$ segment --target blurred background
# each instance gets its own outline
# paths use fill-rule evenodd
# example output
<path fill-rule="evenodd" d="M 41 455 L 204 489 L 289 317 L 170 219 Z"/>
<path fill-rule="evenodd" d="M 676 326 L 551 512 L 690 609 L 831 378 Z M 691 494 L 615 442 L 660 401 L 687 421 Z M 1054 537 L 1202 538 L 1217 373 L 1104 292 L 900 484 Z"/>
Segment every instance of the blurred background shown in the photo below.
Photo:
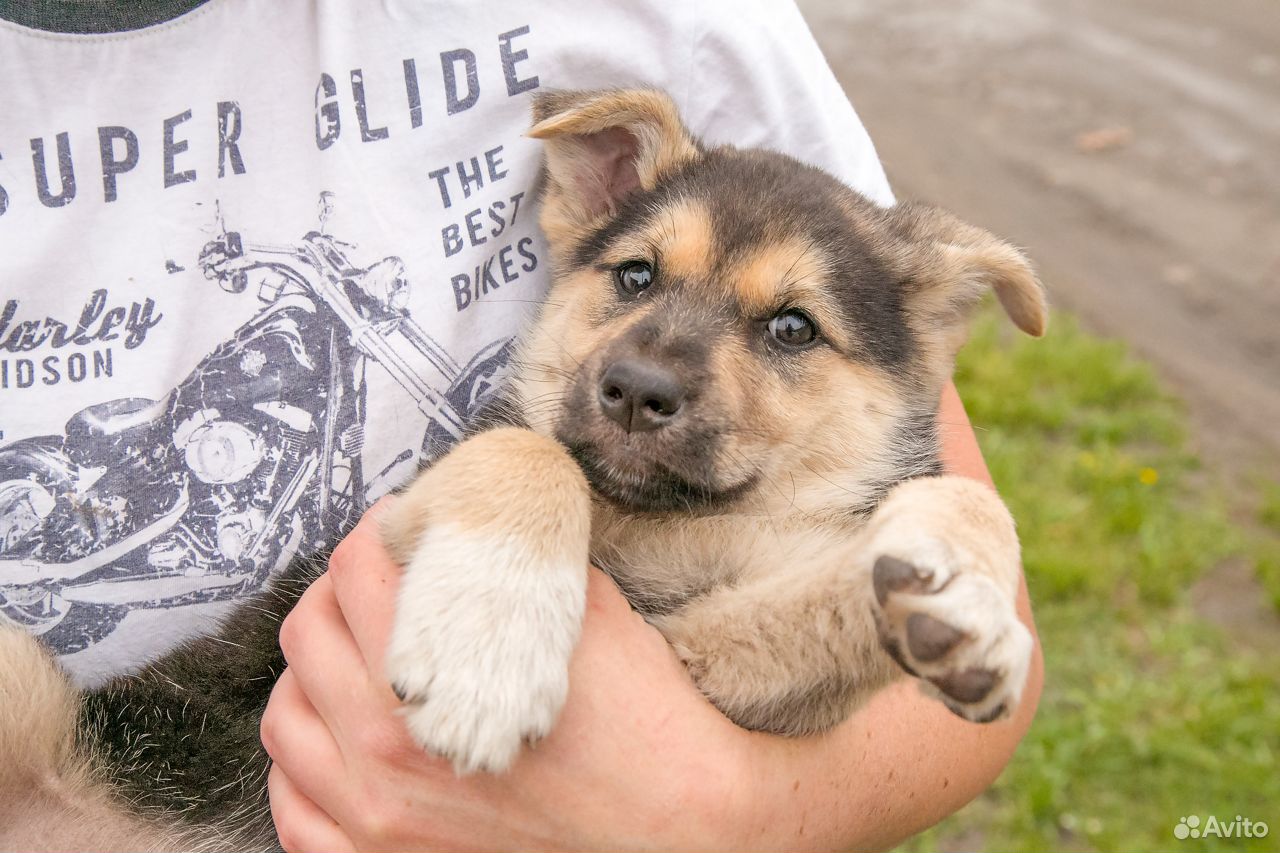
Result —
<path fill-rule="evenodd" d="M 998 485 L 1020 523 L 1026 571 L 1047 660 L 1048 680 L 1037 722 L 999 783 L 962 812 L 904 846 L 909 850 L 1280 850 L 1280 300 L 1280 3 L 1265 0 L 798 0 L 810 26 L 868 128 L 899 196 L 937 203 L 1025 247 L 1048 285 L 1056 313 L 1044 341 L 1021 340 L 990 309 L 980 318 L 956 378 Z M 1267 838 L 1239 838 L 1243 819 L 1270 825 Z"/>

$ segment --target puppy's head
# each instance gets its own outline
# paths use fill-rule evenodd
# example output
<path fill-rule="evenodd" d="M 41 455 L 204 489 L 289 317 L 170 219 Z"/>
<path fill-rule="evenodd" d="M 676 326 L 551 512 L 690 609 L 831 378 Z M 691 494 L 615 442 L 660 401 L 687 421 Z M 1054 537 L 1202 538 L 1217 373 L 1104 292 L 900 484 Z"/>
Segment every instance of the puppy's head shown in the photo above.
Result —
<path fill-rule="evenodd" d="M 991 286 L 1014 322 L 1028 334 L 1041 335 L 1047 318 L 1043 291 L 1018 250 L 938 210 L 910 205 L 880 209 L 820 170 L 772 152 L 704 147 L 686 131 L 671 100 L 655 91 L 551 92 L 537 98 L 532 136 L 546 141 L 546 172 L 541 222 L 551 247 L 556 280 L 518 364 L 517 393 L 524 416 L 535 429 L 555 436 L 574 453 L 598 493 L 627 509 L 653 511 L 720 507 L 753 496 L 783 497 L 827 489 L 825 500 L 857 504 L 936 456 L 931 427 L 937 401 L 963 337 L 968 309 Z"/>

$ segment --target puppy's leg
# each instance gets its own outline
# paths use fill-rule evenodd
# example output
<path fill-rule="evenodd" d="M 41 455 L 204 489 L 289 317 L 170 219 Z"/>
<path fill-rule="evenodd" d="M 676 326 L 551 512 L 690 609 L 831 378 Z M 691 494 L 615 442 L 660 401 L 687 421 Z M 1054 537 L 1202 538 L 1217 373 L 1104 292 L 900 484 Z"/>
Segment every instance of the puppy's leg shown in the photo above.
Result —
<path fill-rule="evenodd" d="M 789 735 L 803 735 L 823 731 L 837 725 L 872 694 L 904 673 L 884 652 L 877 637 L 870 566 L 860 569 L 855 558 L 857 539 L 840 541 L 813 530 L 802 534 L 784 533 L 770 543 L 777 551 L 753 556 L 771 563 L 761 575 L 716 590 L 667 615 L 652 619 L 682 660 L 700 689 L 726 716 L 745 728 Z"/>
<path fill-rule="evenodd" d="M 713 592 L 672 613 L 652 620 L 670 641 L 702 691 L 727 716 L 747 728 L 790 734 L 818 732 L 838 724 L 870 695 L 905 672 L 922 677 L 925 689 L 966 720 L 987 721 L 1011 712 L 1022 693 L 1033 647 L 1030 634 L 1017 618 L 1015 603 L 1019 577 L 1018 546 L 1009 514 L 992 490 L 957 476 L 915 479 L 896 488 L 861 532 L 843 542 L 815 532 L 782 534 L 772 543 L 777 552 L 752 556 L 770 563 L 762 575 Z"/>
<path fill-rule="evenodd" d="M 1019 549 L 1013 522 L 1005 506 L 989 488 L 965 478 L 947 476 L 915 479 L 898 486 L 878 508 L 868 527 L 866 553 L 874 562 L 875 612 L 883 648 L 908 672 L 921 678 L 924 688 L 965 719 L 983 722 L 1007 715 L 1019 703 L 1034 647 L 1031 635 L 1018 618 L 1015 607 L 1020 575 Z"/>
<path fill-rule="evenodd" d="M 569 659 L 578 638 L 584 609 L 590 521 L 589 489 L 578 467 L 555 442 L 524 430 L 504 427 L 468 439 L 421 475 L 384 517 L 384 540 L 405 569 L 386 665 L 392 685 L 404 702 L 408 728 L 423 746 L 452 760 L 459 772 L 503 770 L 513 761 L 522 743 L 547 735 L 567 695 Z"/>

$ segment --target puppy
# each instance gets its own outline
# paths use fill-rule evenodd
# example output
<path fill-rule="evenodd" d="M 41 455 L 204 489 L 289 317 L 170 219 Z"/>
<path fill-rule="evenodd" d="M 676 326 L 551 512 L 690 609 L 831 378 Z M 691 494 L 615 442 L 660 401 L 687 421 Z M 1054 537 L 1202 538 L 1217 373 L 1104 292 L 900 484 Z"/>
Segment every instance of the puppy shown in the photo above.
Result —
<path fill-rule="evenodd" d="M 472 435 L 422 473 L 384 515 L 384 542 L 405 569 L 386 667 L 414 738 L 464 771 L 503 771 L 523 746 L 548 734 L 567 695 L 568 666 L 582 623 L 588 564 L 608 571 L 637 610 L 665 635 L 708 700 L 739 725 L 787 736 L 829 730 L 883 686 L 906 675 L 963 718 L 984 723 L 1012 712 L 1023 690 L 1033 642 L 1014 612 L 1020 561 L 1012 519 L 994 492 L 941 471 L 934 418 L 972 307 L 989 287 L 1019 329 L 1039 336 L 1047 323 L 1044 292 L 1024 257 L 1013 247 L 940 211 L 915 205 L 878 208 L 828 175 L 777 153 L 703 146 L 687 132 L 669 98 L 655 91 L 548 92 L 537 97 L 531 136 L 545 141 L 546 163 L 541 215 L 555 270 L 553 287 L 521 348 L 509 389 Z M 117 823 L 127 846 L 191 844 L 175 827 L 214 826 L 229 847 L 272 841 L 257 721 L 282 662 L 274 634 L 309 576 L 301 565 L 266 595 L 239 610 L 221 633 L 238 644 L 199 641 L 126 680 L 79 698 L 24 634 L 0 632 L 0 758 L 18 783 L 5 792 L 31 822 L 66 808 L 66 791 Z M 49 779 L 58 779 L 63 798 L 50 805 Z"/>

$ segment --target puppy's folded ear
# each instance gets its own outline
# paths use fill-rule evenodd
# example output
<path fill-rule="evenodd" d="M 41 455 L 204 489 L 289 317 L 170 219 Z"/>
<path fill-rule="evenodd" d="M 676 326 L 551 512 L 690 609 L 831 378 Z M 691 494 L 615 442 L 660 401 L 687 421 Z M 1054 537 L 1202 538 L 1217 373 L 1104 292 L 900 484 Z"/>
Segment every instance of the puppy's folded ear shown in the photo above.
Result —
<path fill-rule="evenodd" d="M 1045 291 L 1027 258 L 1017 248 L 982 229 L 966 224 L 945 211 L 907 203 L 893 208 L 890 213 L 899 234 L 909 240 L 907 267 L 913 310 L 947 326 L 967 317 L 968 311 L 988 289 L 993 289 L 1005 312 L 1019 329 L 1037 338 L 1045 333 L 1048 321 L 1048 305 Z"/>
<path fill-rule="evenodd" d="M 676 169 L 699 156 L 698 144 L 683 126 L 675 105 L 666 94 L 653 90 L 607 90 L 599 91 L 547 91 L 536 94 L 533 106 L 535 124 L 526 135 L 546 142 L 547 191 L 542 225 L 552 239 L 593 225 L 616 212 L 623 200 L 638 189 L 652 189 L 662 175 Z"/>

